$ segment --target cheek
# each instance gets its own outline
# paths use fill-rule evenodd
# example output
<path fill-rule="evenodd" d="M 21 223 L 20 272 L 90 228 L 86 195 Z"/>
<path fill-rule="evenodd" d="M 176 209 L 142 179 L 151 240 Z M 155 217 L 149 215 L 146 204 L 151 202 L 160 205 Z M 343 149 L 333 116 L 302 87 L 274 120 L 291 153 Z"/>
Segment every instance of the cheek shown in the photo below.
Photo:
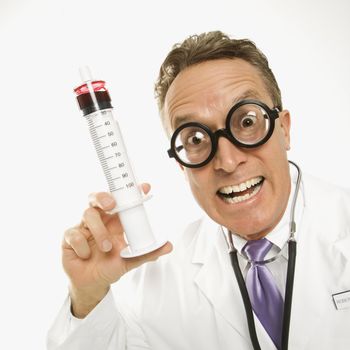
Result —
<path fill-rule="evenodd" d="M 285 169 L 288 168 L 287 152 L 286 152 L 289 145 L 284 135 L 279 129 L 275 131 L 280 131 L 269 140 L 268 146 L 265 150 L 264 157 L 266 161 L 270 163 L 270 167 L 274 169 L 273 174 L 279 177 L 281 173 L 285 173 Z"/>
<path fill-rule="evenodd" d="M 209 193 L 209 187 L 210 179 L 209 175 L 207 171 L 204 171 L 207 169 L 187 169 L 189 168 L 185 169 L 185 174 L 186 178 L 189 183 L 192 192 L 195 197 L 200 201 L 203 196 L 207 197 Z"/>
<path fill-rule="evenodd" d="M 184 172 L 185 173 L 185 177 L 189 184 L 193 192 L 195 189 L 199 187 L 200 181 L 199 177 L 200 176 L 196 175 L 196 171 L 192 169 L 186 168 Z"/>

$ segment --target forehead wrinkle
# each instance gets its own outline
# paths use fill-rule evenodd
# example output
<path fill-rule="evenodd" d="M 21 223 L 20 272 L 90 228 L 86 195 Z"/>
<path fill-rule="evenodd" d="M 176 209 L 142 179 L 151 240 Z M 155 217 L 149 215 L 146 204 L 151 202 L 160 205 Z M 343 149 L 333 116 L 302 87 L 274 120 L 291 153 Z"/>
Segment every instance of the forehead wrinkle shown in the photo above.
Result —
<path fill-rule="evenodd" d="M 253 89 L 248 89 L 241 94 L 232 99 L 232 103 L 233 105 L 243 100 L 248 99 L 253 99 L 262 100 L 263 98 L 262 96 L 257 90 Z"/>
<path fill-rule="evenodd" d="M 196 67 L 190 67 L 179 73 L 180 74 L 175 79 L 169 89 L 165 103 L 167 107 L 170 118 L 170 122 L 172 122 L 174 112 L 178 107 L 187 103 L 187 101 L 191 102 L 198 94 L 203 95 L 203 100 L 215 101 L 215 97 L 212 91 L 213 81 L 217 85 L 218 77 L 220 80 L 221 89 L 225 89 L 232 84 L 232 76 L 228 75 L 227 72 L 217 72 L 215 68 L 211 74 L 207 74 L 204 78 L 202 77 L 198 80 L 196 73 L 192 79 L 193 71 Z M 184 74 L 189 75 L 186 80 L 187 80 L 185 87 L 179 88 L 177 86 L 180 79 L 180 82 Z M 214 108 L 214 104 L 209 102 L 207 105 Z M 190 90 L 190 95 L 186 92 Z"/>
<path fill-rule="evenodd" d="M 261 81 L 261 77 L 255 69 L 251 72 L 246 73 L 246 67 L 238 71 L 234 70 L 230 72 L 225 71 L 221 71 L 220 67 L 214 67 L 203 76 L 199 74 L 197 70 L 198 66 L 194 66 L 186 69 L 177 76 L 169 88 L 165 101 L 165 109 L 167 112 L 171 128 L 176 129 L 180 124 L 197 118 L 198 110 L 191 110 L 192 101 L 201 101 L 201 117 L 205 114 L 212 115 L 214 111 L 218 111 L 223 114 L 227 113 L 233 105 L 243 99 L 249 98 L 262 100 L 266 99 L 266 85 Z M 234 96 L 237 90 L 240 90 L 242 85 L 247 85 L 243 91 L 230 100 L 224 99 L 227 94 L 227 88 L 229 91 L 232 84 L 235 88 L 231 90 Z M 181 114 L 176 114 L 176 110 L 183 111 Z M 247 67 L 252 68 L 249 64 Z"/>
<path fill-rule="evenodd" d="M 229 110 L 231 108 L 237 103 L 243 100 L 248 99 L 256 99 L 260 100 L 263 99 L 260 93 L 257 91 L 253 89 L 248 89 L 241 94 L 237 96 L 232 99 L 232 106 L 229 106 Z M 173 121 L 175 118 L 175 122 L 172 128 L 176 129 L 181 125 L 187 122 L 193 121 L 195 117 L 195 115 L 189 114 L 184 114 L 182 115 L 174 115 L 172 119 Z M 219 107 L 216 107 L 217 103 L 214 102 L 212 103 L 209 102 L 208 104 L 210 108 L 208 109 L 214 109 L 220 111 Z"/>
<path fill-rule="evenodd" d="M 173 84 L 169 89 L 169 93 L 167 95 L 168 98 L 167 105 L 170 113 L 179 106 L 184 105 L 187 103 L 191 103 L 191 100 L 196 99 L 199 94 L 202 100 L 208 99 L 204 96 L 214 95 L 209 91 L 212 85 L 211 80 L 213 79 L 206 79 L 199 81 L 194 81 L 186 83 L 186 85 L 181 87 L 181 89 L 177 87 L 176 78 Z M 190 93 L 187 92 L 190 91 Z"/>

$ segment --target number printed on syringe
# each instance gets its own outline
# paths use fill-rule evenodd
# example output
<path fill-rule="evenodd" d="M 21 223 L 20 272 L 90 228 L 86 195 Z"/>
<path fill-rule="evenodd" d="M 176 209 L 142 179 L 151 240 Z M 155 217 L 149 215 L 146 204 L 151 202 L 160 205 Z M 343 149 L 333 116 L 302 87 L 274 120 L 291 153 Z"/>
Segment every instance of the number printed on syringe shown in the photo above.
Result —
<path fill-rule="evenodd" d="M 128 202 L 141 200 L 141 195 L 139 190 L 136 185 L 131 166 L 129 163 L 119 126 L 115 121 L 111 110 L 102 110 L 94 113 L 88 116 L 87 119 L 91 136 L 108 184 L 110 192 L 114 193 L 118 199 L 118 203 L 121 205 L 127 204 Z"/>
<path fill-rule="evenodd" d="M 114 119 L 112 106 L 110 97 L 104 81 L 92 81 L 89 70 L 81 71 L 81 73 L 84 83 L 74 90 L 81 110 L 88 123 L 91 137 L 93 143 L 108 184 L 109 189 L 116 201 L 117 206 L 114 212 L 117 211 L 125 233 L 128 242 L 128 246 L 120 252 L 122 257 L 129 258 L 145 254 L 159 248 L 167 242 L 165 241 L 157 241 L 152 231 L 143 203 L 145 199 L 136 183 L 123 140 L 118 122 Z"/>

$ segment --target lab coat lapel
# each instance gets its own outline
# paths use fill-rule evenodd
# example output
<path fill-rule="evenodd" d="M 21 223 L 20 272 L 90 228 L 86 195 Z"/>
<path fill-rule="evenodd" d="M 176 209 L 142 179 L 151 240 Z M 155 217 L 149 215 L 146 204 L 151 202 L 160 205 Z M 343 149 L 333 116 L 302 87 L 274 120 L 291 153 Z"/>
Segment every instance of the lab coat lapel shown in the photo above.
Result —
<path fill-rule="evenodd" d="M 195 282 L 198 287 L 210 302 L 217 313 L 221 315 L 240 335 L 250 341 L 246 320 L 243 302 L 240 293 L 230 261 L 228 250 L 221 228 L 210 220 L 208 218 L 205 223 L 198 232 L 196 247 L 193 255 L 192 262 L 193 263 L 202 265 L 199 271 L 195 277 Z"/>
<path fill-rule="evenodd" d="M 315 219 L 308 219 L 309 213 L 306 207 L 304 214 L 303 222 L 298 239 L 297 258 L 293 296 L 293 303 L 291 317 L 291 323 L 289 341 L 291 349 L 295 349 L 302 350 L 306 348 L 310 338 L 318 336 L 318 332 L 322 330 L 322 317 L 324 313 L 335 307 L 332 300 L 332 294 L 344 290 L 349 287 L 350 266 L 344 257 L 346 249 L 350 249 L 350 241 L 349 236 L 341 238 L 334 242 L 321 241 L 316 237 L 326 237 L 321 233 L 323 228 L 321 226 L 315 227 L 305 223 L 315 222 Z M 328 263 L 332 260 L 332 264 Z"/>

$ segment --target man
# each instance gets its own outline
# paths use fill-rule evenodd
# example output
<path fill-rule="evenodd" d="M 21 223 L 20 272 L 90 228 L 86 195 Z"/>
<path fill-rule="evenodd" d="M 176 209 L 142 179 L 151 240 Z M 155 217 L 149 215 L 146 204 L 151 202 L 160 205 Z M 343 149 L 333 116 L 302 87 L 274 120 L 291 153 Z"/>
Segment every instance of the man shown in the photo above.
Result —
<path fill-rule="evenodd" d="M 350 349 L 350 292 L 350 192 L 305 176 L 299 189 L 297 168 L 288 163 L 287 151 L 290 147 L 290 113 L 282 108 L 281 94 L 274 76 L 265 57 L 251 41 L 231 39 L 219 31 L 190 37 L 171 51 L 162 65 L 156 87 L 162 121 L 172 141 L 169 155 L 177 160 L 189 182 L 193 195 L 208 216 L 191 224 L 173 251 L 156 262 L 148 262 L 172 251 L 171 243 L 145 256 L 123 260 L 119 254 L 125 246 L 122 228 L 117 215 L 107 214 L 116 204 L 108 193 L 100 193 L 90 196 L 90 207 L 85 211 L 80 225 L 66 231 L 63 243 L 63 266 L 70 280 L 70 295 L 49 333 L 48 349 L 180 349 L 221 349 L 286 349 L 289 343 L 289 349 Z M 292 219 L 296 224 L 297 255 L 294 280 L 290 273 L 292 256 L 287 253 Z M 238 265 L 247 286 L 238 283 L 230 262 L 225 236 L 238 252 Z M 286 289 L 293 297 L 289 326 L 288 307 Z M 251 306 L 254 314 L 253 325 L 246 323 Z M 244 305 L 240 289 L 247 292 L 250 300 Z M 291 286 L 286 287 L 286 279 L 294 281 Z M 149 192 L 149 185 L 143 185 L 144 192 Z M 110 287 L 115 281 L 115 287 L 113 296 Z M 126 272 L 138 267 L 132 274 Z"/>

